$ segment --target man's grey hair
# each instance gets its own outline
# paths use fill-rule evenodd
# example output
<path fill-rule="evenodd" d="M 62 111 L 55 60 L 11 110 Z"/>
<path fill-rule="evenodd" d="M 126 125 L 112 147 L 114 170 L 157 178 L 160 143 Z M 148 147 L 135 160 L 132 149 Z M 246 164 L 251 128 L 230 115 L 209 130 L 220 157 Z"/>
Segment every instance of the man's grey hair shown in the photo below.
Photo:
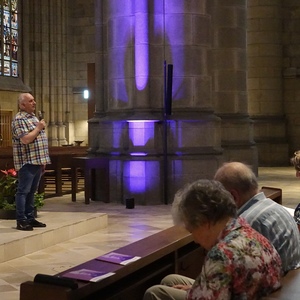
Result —
<path fill-rule="evenodd" d="M 214 179 L 221 182 L 227 190 L 235 189 L 235 190 L 239 191 L 244 194 L 249 192 L 256 191 L 258 187 L 257 177 L 249 166 L 243 163 L 239 162 L 229 162 L 223 164 L 217 171 L 214 177 Z"/>
<path fill-rule="evenodd" d="M 18 104 L 22 104 L 24 101 L 26 97 L 29 93 L 20 93 L 18 97 Z"/>

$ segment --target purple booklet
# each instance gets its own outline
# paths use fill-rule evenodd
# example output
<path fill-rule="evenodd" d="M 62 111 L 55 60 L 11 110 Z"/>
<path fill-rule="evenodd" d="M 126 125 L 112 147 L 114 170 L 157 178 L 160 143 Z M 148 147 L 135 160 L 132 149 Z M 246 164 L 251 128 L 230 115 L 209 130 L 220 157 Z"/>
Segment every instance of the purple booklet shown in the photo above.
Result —
<path fill-rule="evenodd" d="M 62 277 L 72 278 L 74 279 L 86 281 L 95 282 L 99 281 L 110 276 L 114 275 L 116 273 L 111 272 L 95 271 L 96 270 L 84 269 L 81 269 L 77 270 L 71 271 L 62 275 Z"/>
<path fill-rule="evenodd" d="M 142 257 L 124 254 L 115 252 L 110 252 L 108 253 L 103 255 L 96 258 L 98 260 L 100 260 L 113 263 L 124 265 L 126 265 L 135 261 L 141 258 Z"/>

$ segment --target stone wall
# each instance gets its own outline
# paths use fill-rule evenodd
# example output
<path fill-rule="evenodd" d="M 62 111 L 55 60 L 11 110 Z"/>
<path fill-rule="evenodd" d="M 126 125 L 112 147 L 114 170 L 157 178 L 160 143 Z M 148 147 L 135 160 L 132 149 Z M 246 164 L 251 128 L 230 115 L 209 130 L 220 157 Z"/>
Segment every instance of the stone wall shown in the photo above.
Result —
<path fill-rule="evenodd" d="M 292 1 L 283 1 L 283 34 L 282 38 L 283 48 L 283 84 L 284 90 L 283 95 L 284 105 L 284 109 L 286 116 L 286 137 L 289 144 L 289 156 L 292 156 L 293 152 L 300 149 L 300 74 L 300 5 L 299 1 Z"/>
<path fill-rule="evenodd" d="M 254 122 L 254 139 L 258 148 L 258 162 L 260 166 L 283 165 L 287 165 L 289 160 L 289 152 L 288 143 L 286 135 L 286 119 L 283 96 L 284 90 L 282 74 L 283 66 L 283 14 L 282 1 L 262 1 L 250 0 L 248 3 L 247 19 L 248 23 L 247 56 L 248 70 L 248 85 L 249 113 L 251 118 Z"/>

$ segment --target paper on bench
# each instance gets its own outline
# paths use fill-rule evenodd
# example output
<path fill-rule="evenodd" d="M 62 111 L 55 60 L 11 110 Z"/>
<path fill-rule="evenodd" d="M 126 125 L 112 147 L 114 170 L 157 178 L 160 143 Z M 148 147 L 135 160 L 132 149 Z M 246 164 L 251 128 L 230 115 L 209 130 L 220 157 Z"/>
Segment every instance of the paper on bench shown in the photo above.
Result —
<path fill-rule="evenodd" d="M 95 282 L 102 280 L 115 274 L 116 273 L 111 272 L 95 271 L 96 270 L 84 269 L 81 269 L 77 270 L 71 271 L 62 275 L 62 277 L 66 277 L 75 279 L 80 280 L 86 281 Z"/>
<path fill-rule="evenodd" d="M 294 215 L 295 209 L 290 208 L 285 206 L 283 206 L 293 217 Z"/>
<path fill-rule="evenodd" d="M 124 254 L 116 252 L 110 252 L 106 254 L 98 257 L 95 259 L 99 260 L 124 265 L 126 265 L 135 261 L 141 258 L 142 257 Z"/>

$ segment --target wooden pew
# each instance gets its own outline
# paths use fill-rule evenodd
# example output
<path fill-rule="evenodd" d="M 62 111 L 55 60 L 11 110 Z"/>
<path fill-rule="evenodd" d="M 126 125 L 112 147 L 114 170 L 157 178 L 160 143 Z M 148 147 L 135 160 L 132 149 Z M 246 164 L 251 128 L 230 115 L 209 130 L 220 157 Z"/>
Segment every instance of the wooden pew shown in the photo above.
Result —
<path fill-rule="evenodd" d="M 13 157 L 13 152 L 12 147 L 1 147 L 0 150 L 0 170 L 5 170 L 9 169 L 14 168 Z"/>
<path fill-rule="evenodd" d="M 141 259 L 124 266 L 93 259 L 56 275 L 61 277 L 64 273 L 74 270 L 82 269 L 82 268 L 115 273 L 115 275 L 94 283 L 78 281 L 78 288 L 74 289 L 57 285 L 28 281 L 21 284 L 20 291 L 20 300 L 36 299 L 49 300 L 57 299 L 64 300 L 94 299 L 109 300 L 126 299 L 142 299 L 144 293 L 147 288 L 159 282 L 165 276 L 171 273 L 176 273 L 195 278 L 199 274 L 204 258 L 204 250 L 194 243 L 191 234 L 181 227 L 174 226 L 116 250 L 120 253 L 141 256 Z"/>
<path fill-rule="evenodd" d="M 47 192 L 45 196 L 47 197 L 52 196 L 60 196 L 67 193 L 71 193 L 72 175 L 73 157 L 83 156 L 87 155 L 88 147 L 84 146 L 73 146 L 69 147 L 55 146 L 57 147 L 52 146 L 48 148 L 52 164 L 46 166 L 46 173 L 41 179 L 38 191 L 40 193 Z M 14 167 L 13 158 L 13 151 L 12 147 L 0 147 L 0 170 L 6 170 Z M 47 183 L 51 182 L 55 189 L 51 194 L 46 191 L 45 190 Z M 69 191 L 65 191 L 63 184 L 65 181 L 69 181 L 69 185 L 70 187 Z M 0 171 L 0 177 L 2 174 Z"/>
<path fill-rule="evenodd" d="M 277 291 L 262 299 L 270 300 L 274 299 L 287 300 L 296 300 L 300 299 L 300 269 L 296 269 L 298 270 L 293 270 L 288 272 L 288 273 L 282 280 L 282 287 Z"/>
<path fill-rule="evenodd" d="M 42 283 L 32 281 L 28 281 L 21 284 L 20 291 L 20 300 L 38 299 L 47 300 L 57 299 L 64 300 L 96 299 L 107 300 L 132 299 L 141 299 L 146 289 L 151 286 L 158 283 L 164 276 L 173 273 L 177 273 L 194 278 L 198 275 L 202 265 L 205 253 L 204 250 L 194 243 L 191 235 L 185 229 L 174 226 L 160 232 L 116 250 L 121 253 L 139 256 L 142 258 L 128 265 L 123 266 L 93 259 L 53 276 L 53 278 L 58 278 L 67 272 L 84 268 L 89 269 L 115 273 L 116 274 L 96 283 L 77 281 L 78 288 L 74 289 L 56 284 Z M 262 190 L 268 197 L 279 203 L 282 203 L 282 190 L 270 187 L 263 187 Z"/>
<path fill-rule="evenodd" d="M 282 205 L 282 189 L 278 188 L 263 186 L 261 189 L 262 193 L 263 191 L 265 195 L 268 199 L 269 198 Z"/>

